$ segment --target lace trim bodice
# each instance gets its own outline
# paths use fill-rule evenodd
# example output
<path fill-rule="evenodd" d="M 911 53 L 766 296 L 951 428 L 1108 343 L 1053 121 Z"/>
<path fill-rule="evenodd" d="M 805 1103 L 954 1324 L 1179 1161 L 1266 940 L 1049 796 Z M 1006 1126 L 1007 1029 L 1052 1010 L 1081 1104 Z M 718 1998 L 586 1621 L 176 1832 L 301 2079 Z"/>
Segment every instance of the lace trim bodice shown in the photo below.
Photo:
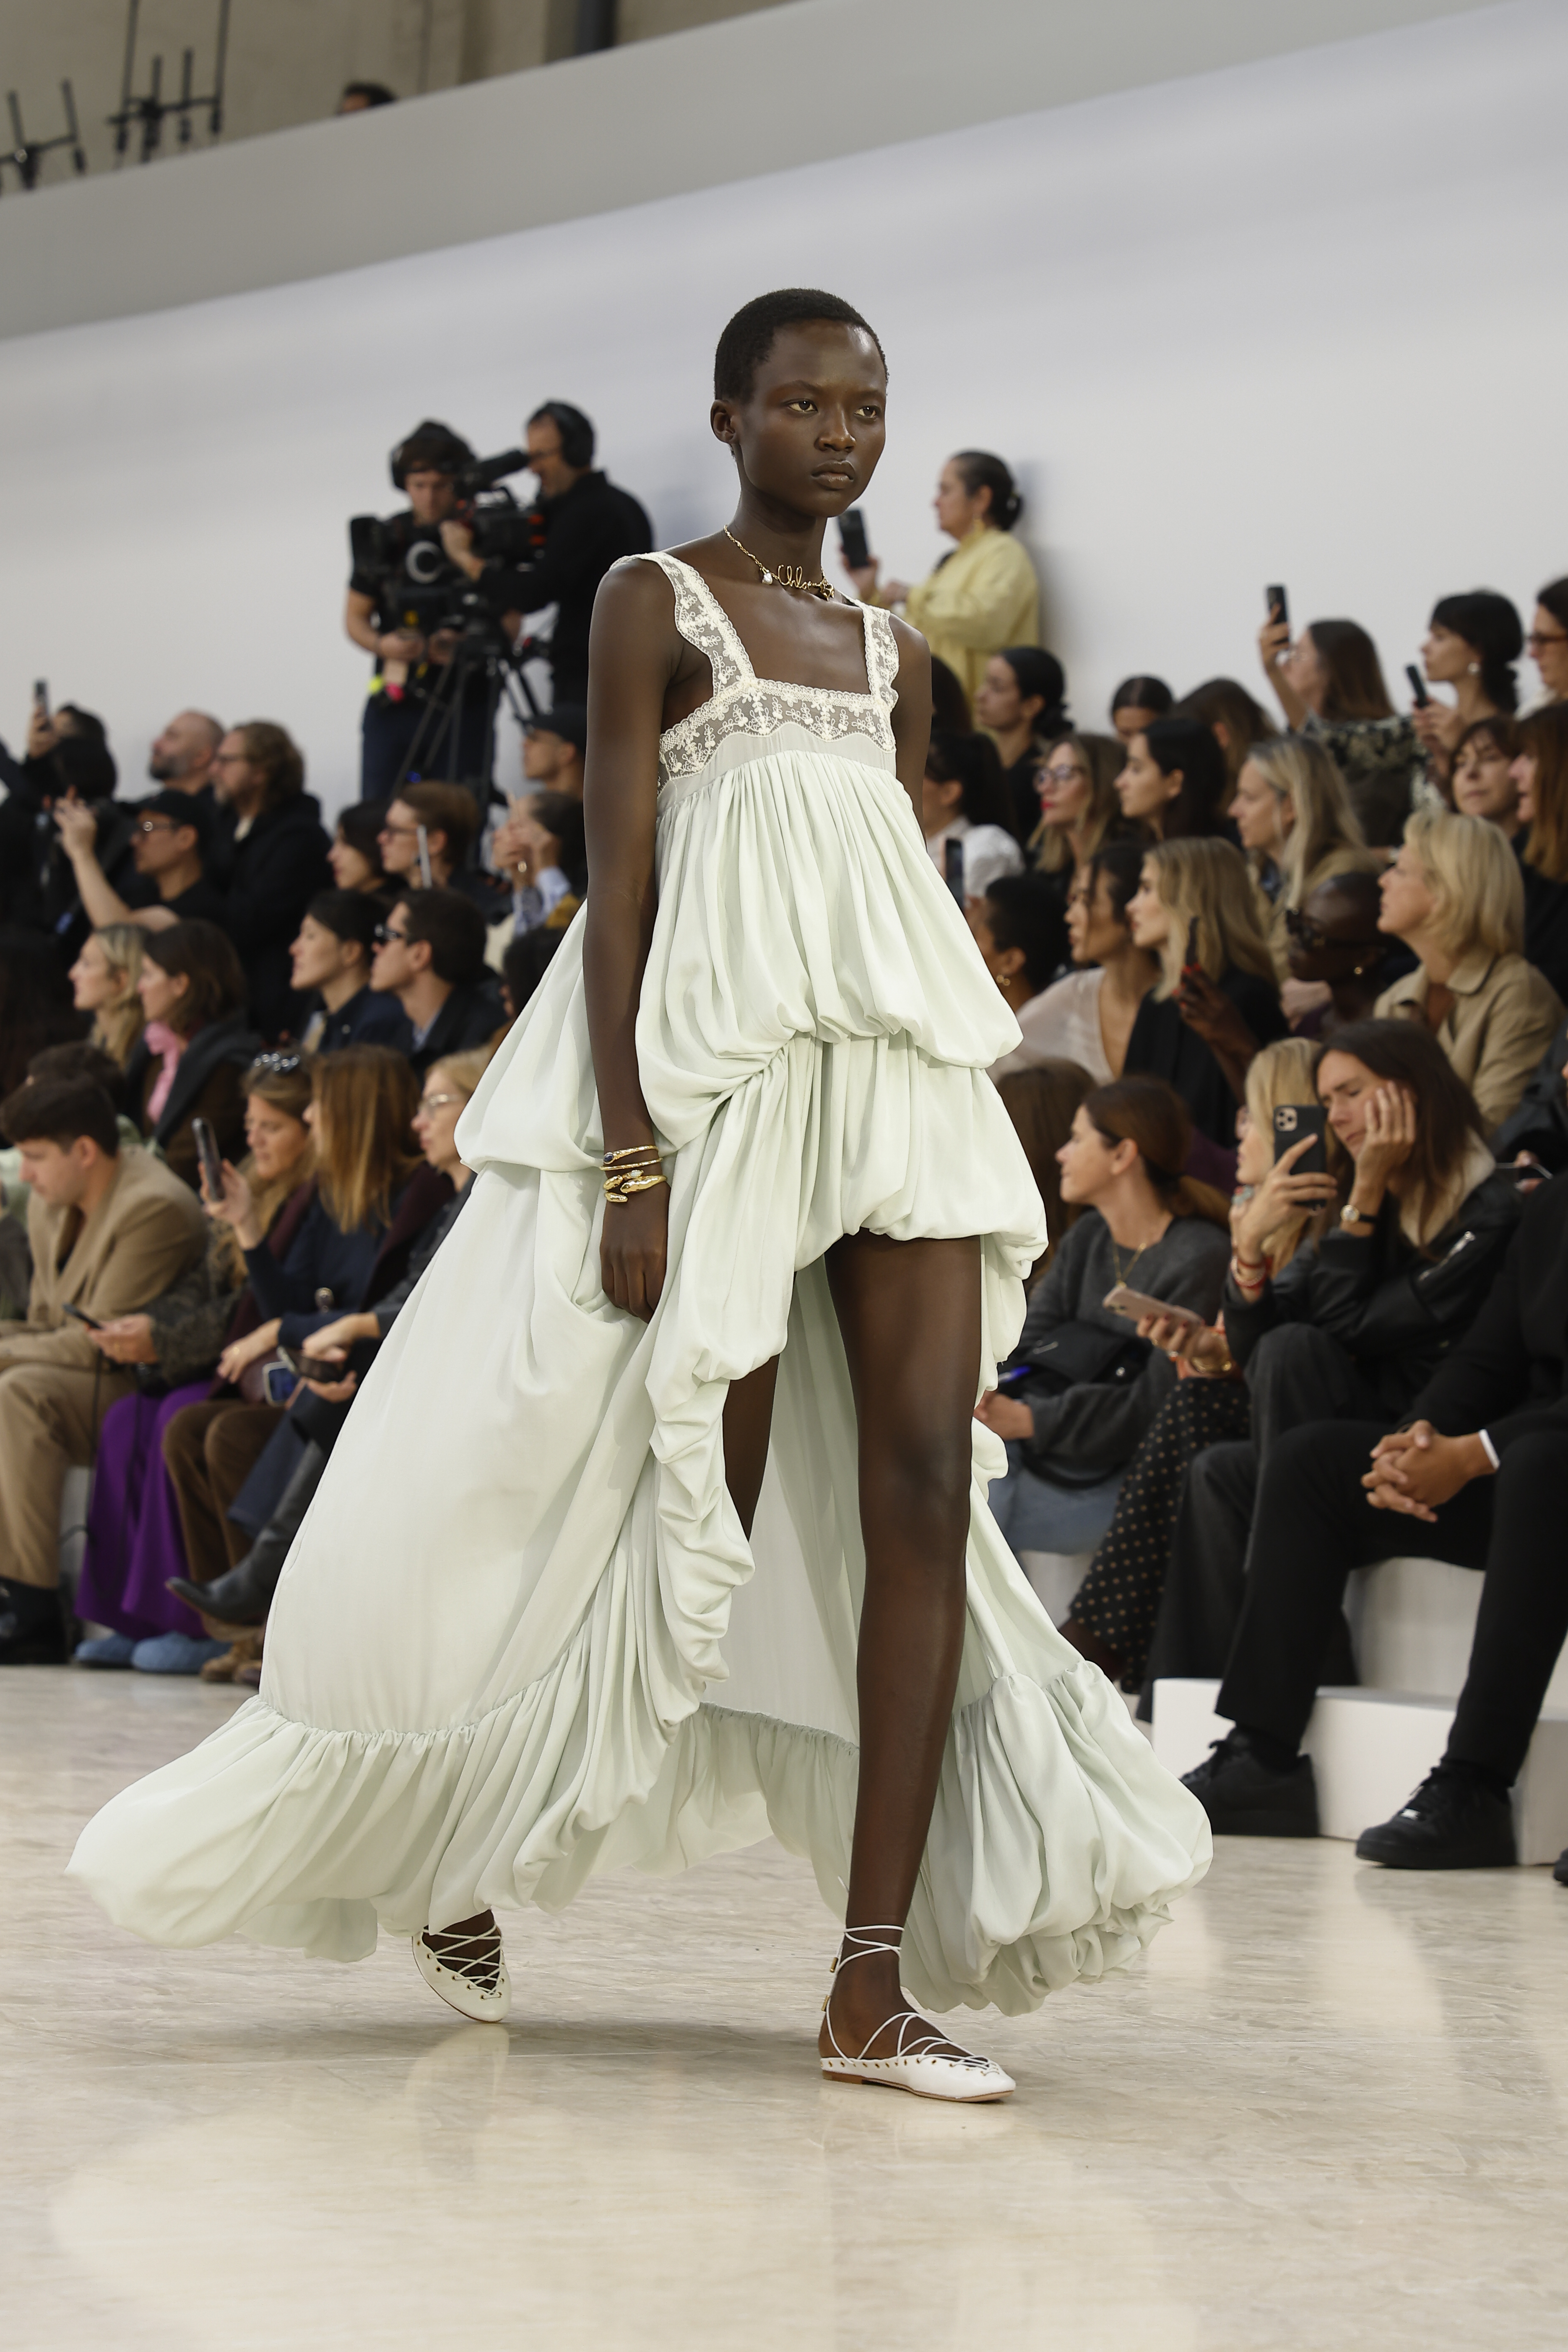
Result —
<path fill-rule="evenodd" d="M 895 750 L 890 714 L 897 698 L 894 684 L 900 659 L 888 614 L 873 606 L 861 607 L 868 691 L 822 688 L 758 678 L 732 622 L 701 575 L 680 559 L 661 551 L 620 559 L 622 563 L 649 562 L 663 570 L 674 592 L 676 626 L 683 638 L 709 659 L 714 689 L 707 700 L 659 737 L 660 784 L 701 772 L 724 739 L 737 732 L 764 737 L 792 723 L 830 743 L 851 734 L 868 738 L 890 755 Z"/>

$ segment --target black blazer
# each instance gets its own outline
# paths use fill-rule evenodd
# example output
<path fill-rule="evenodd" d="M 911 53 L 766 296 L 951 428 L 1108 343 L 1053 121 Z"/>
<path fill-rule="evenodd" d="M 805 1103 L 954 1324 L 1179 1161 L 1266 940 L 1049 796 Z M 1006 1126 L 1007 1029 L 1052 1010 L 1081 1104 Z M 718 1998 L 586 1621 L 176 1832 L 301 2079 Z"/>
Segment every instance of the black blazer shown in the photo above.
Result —
<path fill-rule="evenodd" d="M 238 953 L 248 982 L 251 1017 L 268 1040 L 300 1029 L 305 1002 L 292 989 L 289 948 L 311 898 L 332 885 L 327 860 L 328 836 L 320 823 L 318 803 L 303 794 L 258 816 L 243 842 L 227 835 L 212 860 L 225 890 L 224 925 Z"/>
<path fill-rule="evenodd" d="M 1235 1151 L 1237 1103 L 1208 1045 L 1184 1022 L 1173 998 L 1159 1002 L 1152 991 L 1141 1003 L 1130 1034 L 1124 1066 L 1124 1075 L 1150 1075 L 1167 1079 L 1184 1098 L 1197 1130 L 1226 1153 Z M 1230 967 L 1217 984 L 1236 1005 L 1260 1046 L 1289 1034 L 1277 988 L 1269 982 Z"/>
<path fill-rule="evenodd" d="M 421 1076 L 433 1064 L 449 1055 L 487 1043 L 506 1020 L 494 982 L 488 981 L 471 985 L 453 987 L 423 1043 L 416 1048 L 411 1043 L 405 1049 L 416 1073 Z"/>
<path fill-rule="evenodd" d="M 1542 1429 L 1568 1435 L 1568 1176 L 1559 1176 L 1530 1196 L 1500 1274 L 1468 1336 L 1455 1347 L 1415 1401 L 1407 1419 L 1429 1419 L 1441 1434 L 1463 1435 L 1486 1428 L 1500 1456 L 1518 1438 Z"/>

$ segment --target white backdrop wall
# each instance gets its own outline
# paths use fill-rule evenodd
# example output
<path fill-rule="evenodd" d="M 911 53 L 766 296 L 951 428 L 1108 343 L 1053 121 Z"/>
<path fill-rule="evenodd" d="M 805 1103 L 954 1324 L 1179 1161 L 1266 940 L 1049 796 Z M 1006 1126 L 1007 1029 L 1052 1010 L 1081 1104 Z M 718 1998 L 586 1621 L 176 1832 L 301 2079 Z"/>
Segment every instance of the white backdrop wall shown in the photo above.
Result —
<path fill-rule="evenodd" d="M 878 325 L 892 362 L 889 455 L 866 502 L 874 547 L 895 572 L 918 577 L 941 550 L 928 510 L 934 471 L 954 446 L 994 446 L 1021 471 L 1052 643 L 1067 664 L 1079 720 L 1097 725 L 1119 675 L 1152 668 L 1181 689 L 1218 670 L 1251 679 L 1263 582 L 1285 580 L 1296 617 L 1348 613 L 1373 629 L 1394 682 L 1436 595 L 1488 583 L 1520 601 L 1568 565 L 1568 442 L 1560 426 L 1568 334 L 1556 280 L 1568 230 L 1559 100 L 1568 75 L 1568 12 L 1548 0 L 1515 5 L 310 282 L 10 341 L 1 348 L 4 565 L 0 569 L 0 728 L 19 736 L 32 677 L 103 713 L 132 791 L 155 728 L 180 704 L 283 719 L 305 747 L 313 785 L 330 806 L 353 795 L 363 659 L 340 634 L 348 513 L 394 506 L 382 453 L 422 415 L 446 416 L 485 451 L 512 442 L 524 411 L 555 394 L 595 415 L 604 463 L 649 506 L 662 544 L 715 526 L 730 511 L 727 462 L 705 429 L 712 341 L 733 307 L 769 284 L 824 283 L 856 301 Z"/>

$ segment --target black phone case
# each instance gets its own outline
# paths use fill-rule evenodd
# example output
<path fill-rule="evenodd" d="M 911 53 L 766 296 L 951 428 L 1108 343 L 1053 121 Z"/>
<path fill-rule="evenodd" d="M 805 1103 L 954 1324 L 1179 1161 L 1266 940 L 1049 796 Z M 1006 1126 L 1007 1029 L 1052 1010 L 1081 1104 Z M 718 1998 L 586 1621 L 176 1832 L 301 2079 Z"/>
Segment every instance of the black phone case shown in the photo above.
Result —
<path fill-rule="evenodd" d="M 1291 1172 L 1297 1174 L 1321 1174 L 1326 1172 L 1327 1113 L 1321 1106 L 1278 1105 L 1273 1112 L 1274 1156 L 1276 1162 L 1307 1134 L 1315 1137 L 1315 1148 L 1296 1160 Z"/>
<path fill-rule="evenodd" d="M 840 543 L 846 559 L 852 569 L 864 569 L 870 563 L 870 557 L 864 519 L 857 509 L 851 508 L 837 520 Z"/>

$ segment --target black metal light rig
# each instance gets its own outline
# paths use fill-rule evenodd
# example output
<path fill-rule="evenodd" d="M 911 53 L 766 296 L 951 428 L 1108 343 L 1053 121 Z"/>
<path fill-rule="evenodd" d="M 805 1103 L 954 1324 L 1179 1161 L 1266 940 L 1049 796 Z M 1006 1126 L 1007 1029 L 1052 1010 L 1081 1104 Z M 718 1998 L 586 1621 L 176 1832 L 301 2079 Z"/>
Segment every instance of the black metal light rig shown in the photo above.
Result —
<path fill-rule="evenodd" d="M 37 184 L 45 156 L 58 149 L 69 148 L 77 175 L 85 174 L 88 163 L 80 139 L 70 80 L 63 79 L 60 85 L 66 131 L 48 140 L 29 140 L 25 133 L 19 97 L 15 89 L 6 92 L 13 142 L 10 151 L 0 152 L 0 194 L 5 190 L 4 172 L 6 165 L 16 171 L 20 190 L 31 190 Z"/>
<path fill-rule="evenodd" d="M 140 162 L 148 163 L 162 147 L 164 119 L 174 115 L 178 121 L 177 144 L 188 148 L 193 137 L 193 117 L 208 109 L 208 135 L 216 139 L 221 131 L 230 0 L 218 0 L 213 88 L 209 93 L 198 95 L 193 89 L 195 51 L 188 47 L 183 51 L 181 89 L 178 98 L 164 99 L 162 93 L 163 57 L 155 55 L 151 61 L 148 91 L 140 97 L 132 94 L 140 0 L 128 0 L 128 19 L 120 108 L 106 120 L 115 132 L 114 155 L 117 169 L 128 153 L 133 127 L 140 130 Z"/>

